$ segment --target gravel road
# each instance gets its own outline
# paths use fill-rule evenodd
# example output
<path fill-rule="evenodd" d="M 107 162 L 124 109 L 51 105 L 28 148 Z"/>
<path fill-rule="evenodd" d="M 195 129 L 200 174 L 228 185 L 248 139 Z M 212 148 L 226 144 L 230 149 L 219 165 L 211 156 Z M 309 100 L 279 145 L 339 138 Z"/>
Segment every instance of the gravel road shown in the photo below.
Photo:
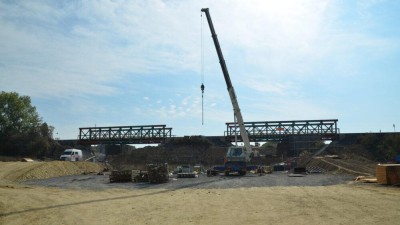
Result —
<path fill-rule="evenodd" d="M 47 179 L 33 180 L 22 182 L 24 184 L 72 189 L 80 188 L 89 189 L 96 189 L 100 190 L 112 188 L 135 189 L 152 189 L 156 188 L 165 189 L 180 189 L 184 188 L 207 189 L 222 189 L 231 188 L 254 187 L 290 186 L 326 186 L 338 184 L 347 183 L 354 180 L 354 176 L 349 175 L 315 174 L 306 175 L 303 177 L 289 177 L 287 173 L 276 172 L 274 173 L 261 176 L 250 174 L 241 177 L 239 176 L 229 176 L 219 175 L 211 177 L 201 174 L 196 178 L 177 178 L 174 176 L 170 177 L 169 183 L 156 184 L 140 183 L 109 183 L 109 175 L 96 175 L 92 174 L 86 175 L 76 175 L 59 177 Z"/>

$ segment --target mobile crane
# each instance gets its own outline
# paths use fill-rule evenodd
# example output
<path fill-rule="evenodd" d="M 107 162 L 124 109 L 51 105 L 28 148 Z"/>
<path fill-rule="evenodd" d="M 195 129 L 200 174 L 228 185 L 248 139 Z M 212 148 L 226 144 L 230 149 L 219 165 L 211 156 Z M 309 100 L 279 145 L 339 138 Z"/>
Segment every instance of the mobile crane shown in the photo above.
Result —
<path fill-rule="evenodd" d="M 243 118 L 241 113 L 235 92 L 229 74 L 222 52 L 211 18 L 209 11 L 209 8 L 202 8 L 201 11 L 205 13 L 209 26 L 212 36 L 215 47 L 217 52 L 221 67 L 225 80 L 233 108 L 235 117 L 239 126 L 240 132 L 244 145 L 245 146 L 235 146 L 229 147 L 225 157 L 224 168 L 225 175 L 228 175 L 232 172 L 236 172 L 240 175 L 245 175 L 247 171 L 247 164 L 251 159 L 255 155 L 250 144 L 248 135 L 245 129 Z"/>

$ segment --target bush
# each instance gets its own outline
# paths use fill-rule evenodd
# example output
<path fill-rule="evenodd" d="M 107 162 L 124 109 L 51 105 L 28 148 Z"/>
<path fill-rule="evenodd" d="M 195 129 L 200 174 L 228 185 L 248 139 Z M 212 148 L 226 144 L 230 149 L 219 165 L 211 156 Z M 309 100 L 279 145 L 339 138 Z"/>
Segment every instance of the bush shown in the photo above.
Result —
<path fill-rule="evenodd" d="M 389 161 L 394 160 L 395 156 L 400 154 L 400 135 L 396 134 L 365 134 L 360 138 L 359 143 L 364 147 L 378 159 L 378 160 Z"/>

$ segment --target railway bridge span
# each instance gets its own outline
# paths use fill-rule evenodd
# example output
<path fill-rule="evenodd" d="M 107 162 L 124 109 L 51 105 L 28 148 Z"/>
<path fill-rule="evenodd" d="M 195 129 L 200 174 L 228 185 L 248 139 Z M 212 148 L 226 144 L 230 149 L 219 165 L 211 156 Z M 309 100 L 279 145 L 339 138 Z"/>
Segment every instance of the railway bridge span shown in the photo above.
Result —
<path fill-rule="evenodd" d="M 329 120 L 317 120 L 275 121 L 253 122 L 245 122 L 244 125 L 249 137 L 250 141 L 254 142 L 277 141 L 283 141 L 295 137 L 313 137 L 326 140 L 333 140 L 338 136 L 337 119 L 331 119 Z M 172 135 L 172 128 L 162 125 L 136 125 L 134 126 L 121 126 L 99 127 L 85 127 L 79 128 L 78 142 L 82 145 L 107 144 L 140 144 L 165 143 L 175 138 L 179 138 Z M 231 122 L 226 124 L 226 130 L 224 133 L 224 138 L 226 142 L 242 141 L 237 124 Z"/>

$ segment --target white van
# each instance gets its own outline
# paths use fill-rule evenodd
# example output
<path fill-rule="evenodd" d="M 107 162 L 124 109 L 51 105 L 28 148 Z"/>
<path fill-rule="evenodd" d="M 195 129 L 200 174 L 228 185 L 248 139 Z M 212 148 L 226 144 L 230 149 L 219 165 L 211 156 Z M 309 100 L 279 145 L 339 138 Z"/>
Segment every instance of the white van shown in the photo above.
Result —
<path fill-rule="evenodd" d="M 60 156 L 60 160 L 65 161 L 82 161 L 83 159 L 83 157 L 82 150 L 76 149 L 66 149 L 62 155 Z"/>

